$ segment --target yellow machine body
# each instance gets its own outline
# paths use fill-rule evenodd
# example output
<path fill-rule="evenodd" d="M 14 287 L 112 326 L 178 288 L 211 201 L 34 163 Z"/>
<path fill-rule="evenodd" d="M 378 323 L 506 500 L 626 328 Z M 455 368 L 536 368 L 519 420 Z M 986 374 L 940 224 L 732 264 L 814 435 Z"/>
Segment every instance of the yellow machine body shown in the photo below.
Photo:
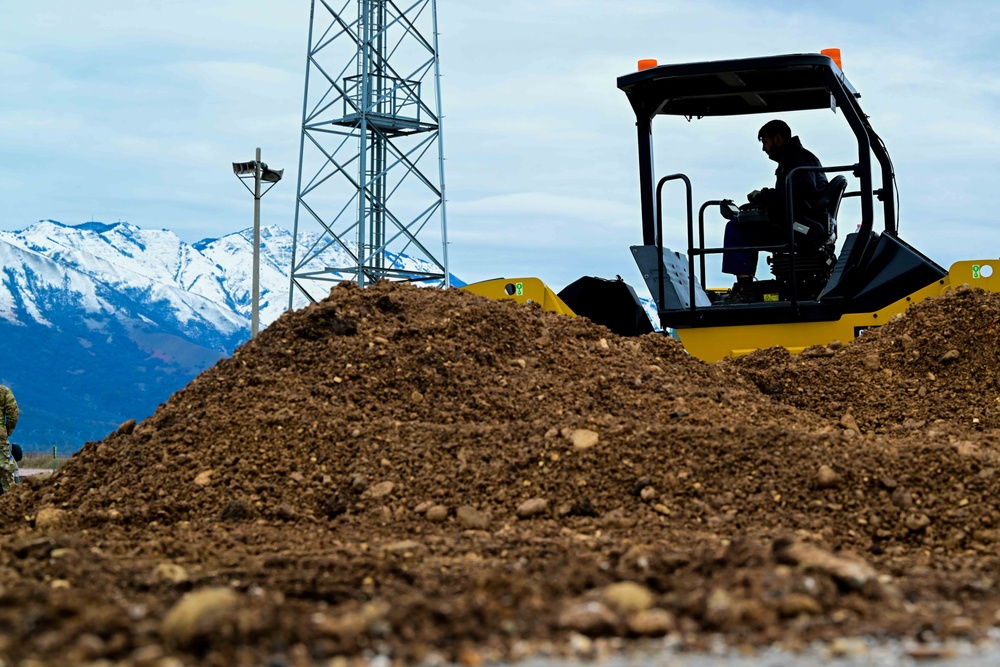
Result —
<path fill-rule="evenodd" d="M 868 328 L 880 326 L 915 303 L 939 295 L 964 284 L 988 291 L 1000 292 L 1000 260 L 972 260 L 957 262 L 950 267 L 948 275 L 943 279 L 925 287 L 875 312 L 845 314 L 838 320 L 833 321 L 690 328 L 674 330 L 689 354 L 712 363 L 726 357 L 735 357 L 772 346 L 782 346 L 794 354 L 817 344 L 824 345 L 836 340 L 846 343 Z"/>
<path fill-rule="evenodd" d="M 846 344 L 868 328 L 880 326 L 915 303 L 943 294 L 963 284 L 988 291 L 1000 292 L 1000 260 L 968 260 L 954 263 L 945 278 L 928 285 L 877 311 L 865 313 L 848 313 L 833 321 L 696 327 L 673 330 L 690 355 L 708 362 L 714 362 L 726 357 L 736 357 L 761 349 L 777 346 L 785 347 L 792 353 L 798 353 L 811 346 L 828 344 L 836 339 Z M 575 316 L 573 312 L 555 293 L 538 278 L 519 278 L 515 279 L 497 279 L 471 284 L 462 289 L 493 299 L 512 299 L 520 303 L 538 302 L 544 310 Z"/>
<path fill-rule="evenodd" d="M 467 285 L 461 289 L 496 300 L 513 300 L 519 303 L 539 303 L 544 310 L 563 314 L 575 317 L 575 313 L 560 299 L 558 295 L 541 280 L 534 277 L 524 278 L 499 278 L 475 283 Z"/>

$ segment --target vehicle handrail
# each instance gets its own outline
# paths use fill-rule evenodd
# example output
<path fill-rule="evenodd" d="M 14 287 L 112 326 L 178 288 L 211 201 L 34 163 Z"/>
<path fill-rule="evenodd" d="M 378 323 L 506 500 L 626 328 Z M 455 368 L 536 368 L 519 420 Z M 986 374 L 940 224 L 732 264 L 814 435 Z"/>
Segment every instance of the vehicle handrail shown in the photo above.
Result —
<path fill-rule="evenodd" d="M 698 231 L 699 237 L 699 242 L 698 249 L 703 252 L 699 252 L 700 270 L 700 280 L 703 289 L 706 283 L 706 272 L 704 247 L 705 233 L 705 223 L 704 214 L 708 207 L 715 205 L 721 205 L 724 200 L 708 200 L 699 208 L 699 227 Z M 689 248 L 689 255 L 694 253 L 694 247 Z"/>
<path fill-rule="evenodd" d="M 693 247 L 693 198 L 691 180 L 681 172 L 663 177 L 658 181 L 656 191 L 656 218 L 657 256 L 660 264 L 658 268 L 659 281 L 658 285 L 659 293 L 658 309 L 663 306 L 665 297 L 663 250 L 663 225 L 662 188 L 666 182 L 674 180 L 684 180 L 686 192 L 686 203 L 688 238 L 688 248 Z M 693 312 L 695 304 L 695 294 L 694 283 L 691 279 L 694 274 L 694 264 L 693 256 L 689 253 L 690 306 Z"/>

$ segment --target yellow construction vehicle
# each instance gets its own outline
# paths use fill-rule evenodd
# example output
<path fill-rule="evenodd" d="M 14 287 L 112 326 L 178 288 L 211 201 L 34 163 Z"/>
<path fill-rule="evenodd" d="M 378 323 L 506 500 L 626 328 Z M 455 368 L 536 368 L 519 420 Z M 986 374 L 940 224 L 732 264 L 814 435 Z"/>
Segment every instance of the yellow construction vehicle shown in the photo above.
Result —
<path fill-rule="evenodd" d="M 617 79 L 635 113 L 638 133 L 642 244 L 630 248 L 655 304 L 661 329 L 673 331 L 692 355 L 710 362 L 777 345 L 794 352 L 836 340 L 848 342 L 868 328 L 878 326 L 917 302 L 965 284 L 991 291 L 1000 291 L 1000 259 L 959 261 L 946 270 L 899 238 L 893 167 L 885 146 L 859 105 L 859 95 L 839 66 L 839 53 L 821 53 L 663 65 L 641 60 L 637 71 Z M 737 207 L 729 200 L 704 201 L 695 221 L 691 180 L 682 172 L 654 178 L 652 123 L 658 115 L 676 115 L 691 119 L 836 108 L 849 125 L 857 141 L 857 161 L 850 165 L 797 167 L 787 174 L 785 212 L 780 243 L 761 247 L 705 247 L 705 211 L 717 206 L 724 217 L 769 224 L 767 213 L 748 205 Z M 555 295 L 537 279 L 495 280 L 470 285 L 466 289 L 493 298 L 510 298 L 541 303 L 544 308 L 585 316 L 622 335 L 640 335 L 653 330 L 633 289 L 622 281 L 585 277 Z M 705 289 L 705 257 L 743 251 L 767 253 L 773 279 L 754 281 L 749 299 L 726 299 L 727 290 Z M 671 181 L 682 181 L 686 189 L 686 252 L 677 252 L 663 246 L 663 186 Z M 828 183 L 807 218 L 793 208 L 793 177 L 802 170 L 829 173 Z M 855 228 L 836 251 L 839 208 L 845 197 L 858 197 L 861 218 L 841 227 Z M 883 229 L 875 231 L 875 207 L 881 206 Z M 848 192 L 845 173 L 852 176 L 858 189 Z M 509 286 L 532 284 L 530 293 Z"/>

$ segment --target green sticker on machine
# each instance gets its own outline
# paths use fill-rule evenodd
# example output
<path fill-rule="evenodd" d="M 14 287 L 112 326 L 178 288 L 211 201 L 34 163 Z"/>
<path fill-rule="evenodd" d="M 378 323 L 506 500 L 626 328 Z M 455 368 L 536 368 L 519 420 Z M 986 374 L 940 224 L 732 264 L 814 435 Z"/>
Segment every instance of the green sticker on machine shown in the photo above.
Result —
<path fill-rule="evenodd" d="M 981 277 L 980 272 L 980 265 L 972 265 L 972 275 L 973 279 L 978 279 Z"/>
<path fill-rule="evenodd" d="M 523 283 L 519 282 L 515 284 L 516 290 L 516 295 L 519 296 L 523 296 Z M 978 271 L 978 266 L 977 269 Z"/>

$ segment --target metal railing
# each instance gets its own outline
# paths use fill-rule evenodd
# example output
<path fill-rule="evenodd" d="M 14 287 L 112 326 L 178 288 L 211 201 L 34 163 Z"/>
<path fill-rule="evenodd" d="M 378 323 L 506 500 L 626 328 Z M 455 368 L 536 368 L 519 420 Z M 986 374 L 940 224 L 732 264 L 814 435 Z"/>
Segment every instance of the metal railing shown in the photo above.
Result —
<path fill-rule="evenodd" d="M 859 164 L 828 167 L 796 167 L 786 177 L 786 218 L 789 222 L 789 239 L 787 244 L 750 246 L 705 248 L 705 211 L 711 206 L 720 204 L 725 200 L 708 200 L 700 207 L 698 217 L 698 245 L 695 247 L 692 186 L 689 178 L 681 173 L 665 176 L 658 181 L 656 189 L 656 244 L 659 261 L 659 304 L 664 304 L 665 293 L 663 251 L 663 209 L 662 194 L 663 186 L 669 181 L 682 180 L 685 184 L 687 202 L 686 211 L 687 217 L 689 304 L 691 312 L 696 311 L 695 288 L 695 256 L 699 259 L 699 270 L 700 283 L 704 286 L 706 278 L 705 255 L 739 252 L 771 252 L 787 250 L 790 256 L 791 291 L 788 307 L 797 308 L 798 302 L 795 275 L 795 241 L 792 210 L 792 177 L 800 171 L 831 173 L 852 172 L 856 177 Z M 862 196 L 861 191 L 845 193 L 842 197 Z"/>

